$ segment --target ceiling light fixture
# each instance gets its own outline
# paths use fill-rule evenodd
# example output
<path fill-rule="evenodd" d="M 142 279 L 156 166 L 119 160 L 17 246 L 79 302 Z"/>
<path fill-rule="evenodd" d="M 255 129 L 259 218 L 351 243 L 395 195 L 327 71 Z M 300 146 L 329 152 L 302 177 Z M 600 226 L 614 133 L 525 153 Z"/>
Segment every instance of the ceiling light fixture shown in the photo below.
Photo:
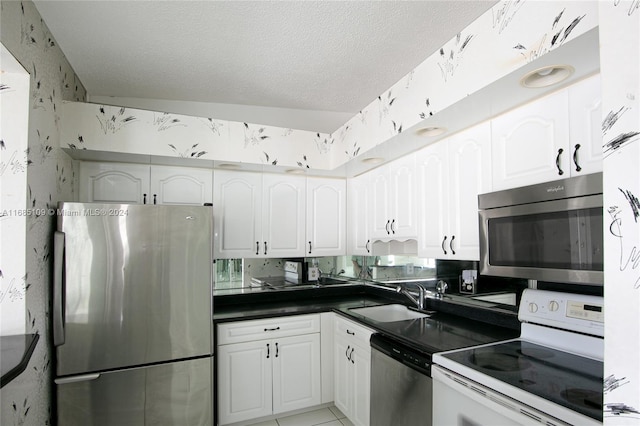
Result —
<path fill-rule="evenodd" d="M 384 158 L 380 157 L 368 157 L 361 160 L 363 163 L 370 164 L 378 164 L 384 162 Z"/>
<path fill-rule="evenodd" d="M 224 169 L 238 169 L 241 167 L 237 164 L 229 163 L 222 163 L 217 165 L 217 168 Z"/>
<path fill-rule="evenodd" d="M 289 174 L 305 174 L 305 169 L 301 169 L 301 168 L 299 169 L 287 169 L 285 172 Z"/>
<path fill-rule="evenodd" d="M 528 88 L 541 88 L 550 86 L 556 84 L 565 80 L 573 74 L 575 70 L 572 66 L 566 65 L 550 65 L 532 71 L 526 74 L 520 81 L 521 85 Z"/>
<path fill-rule="evenodd" d="M 427 127 L 419 129 L 416 132 L 417 135 L 422 136 L 432 137 L 437 136 L 444 134 L 447 130 L 445 127 L 431 126 L 432 127 Z"/>

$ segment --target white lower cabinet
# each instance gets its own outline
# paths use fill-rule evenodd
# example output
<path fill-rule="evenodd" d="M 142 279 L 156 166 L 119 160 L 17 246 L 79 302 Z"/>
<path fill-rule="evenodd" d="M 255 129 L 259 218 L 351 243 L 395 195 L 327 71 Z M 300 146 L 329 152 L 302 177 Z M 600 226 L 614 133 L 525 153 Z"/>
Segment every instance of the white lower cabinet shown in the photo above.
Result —
<path fill-rule="evenodd" d="M 218 326 L 219 345 L 216 355 L 218 366 L 218 414 L 219 424 L 224 425 L 318 405 L 321 403 L 320 356 L 320 315 L 315 314 L 228 323 Z"/>
<path fill-rule="evenodd" d="M 369 329 L 337 315 L 334 324 L 334 405 L 341 410 L 353 424 L 360 426 L 368 426 L 370 421 L 370 384 L 371 350 L 369 344 L 369 339 L 373 331 Z"/>

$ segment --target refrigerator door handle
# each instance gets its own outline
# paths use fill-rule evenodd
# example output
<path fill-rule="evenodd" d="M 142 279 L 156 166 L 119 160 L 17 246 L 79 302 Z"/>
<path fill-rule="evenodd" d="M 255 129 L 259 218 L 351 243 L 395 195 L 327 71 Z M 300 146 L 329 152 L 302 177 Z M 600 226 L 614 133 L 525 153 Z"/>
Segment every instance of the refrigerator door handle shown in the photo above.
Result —
<path fill-rule="evenodd" d="M 95 380 L 101 376 L 98 372 L 93 374 L 79 375 L 77 376 L 61 378 L 56 378 L 54 381 L 55 384 L 60 385 L 79 382 Z"/>
<path fill-rule="evenodd" d="M 54 235 L 54 271 L 53 294 L 53 340 L 54 346 L 59 346 L 65 343 L 64 320 L 64 302 L 63 298 L 64 276 L 64 256 L 65 236 L 64 232 L 56 231 Z"/>

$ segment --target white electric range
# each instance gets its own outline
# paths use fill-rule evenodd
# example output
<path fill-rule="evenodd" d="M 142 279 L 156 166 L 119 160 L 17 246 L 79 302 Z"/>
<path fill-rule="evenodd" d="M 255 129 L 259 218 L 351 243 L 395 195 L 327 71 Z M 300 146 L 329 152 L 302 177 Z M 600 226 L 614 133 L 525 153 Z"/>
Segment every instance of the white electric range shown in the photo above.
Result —
<path fill-rule="evenodd" d="M 518 315 L 522 326 L 520 338 L 484 345 L 433 354 L 434 365 L 432 369 L 433 385 L 433 424 L 467 426 L 529 425 L 601 425 L 603 416 L 604 301 L 602 297 L 528 289 L 523 292 Z"/>

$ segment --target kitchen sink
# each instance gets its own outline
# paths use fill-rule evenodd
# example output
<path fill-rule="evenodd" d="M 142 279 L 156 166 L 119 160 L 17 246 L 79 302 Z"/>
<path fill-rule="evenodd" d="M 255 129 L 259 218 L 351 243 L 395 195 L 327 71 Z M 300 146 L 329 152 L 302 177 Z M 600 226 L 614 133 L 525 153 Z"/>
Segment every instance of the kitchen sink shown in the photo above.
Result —
<path fill-rule="evenodd" d="M 351 312 L 361 315 L 369 319 L 380 322 L 391 322 L 430 317 L 429 313 L 422 312 L 411 309 L 404 305 L 400 304 L 390 304 L 388 305 L 383 305 L 360 308 L 350 308 Z"/>

